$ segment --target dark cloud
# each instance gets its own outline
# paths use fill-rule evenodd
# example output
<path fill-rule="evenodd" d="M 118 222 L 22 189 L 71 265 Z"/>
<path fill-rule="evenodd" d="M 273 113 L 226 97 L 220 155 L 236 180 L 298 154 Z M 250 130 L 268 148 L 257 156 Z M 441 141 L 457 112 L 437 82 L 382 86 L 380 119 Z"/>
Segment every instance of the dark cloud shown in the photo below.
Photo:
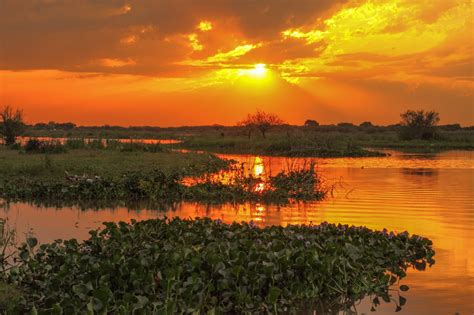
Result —
<path fill-rule="evenodd" d="M 343 1 L 323 0 L 205 0 L 201 1 L 187 0 L 137 0 L 133 1 L 113 0 L 86 0 L 82 1 L 66 0 L 0 0 L 0 69 L 7 70 L 36 69 L 56 69 L 72 71 L 102 71 L 106 72 L 163 75 L 179 72 L 176 62 L 186 59 L 192 52 L 187 41 L 179 37 L 196 31 L 195 27 L 200 20 L 208 19 L 220 27 L 212 31 L 229 36 L 236 36 L 236 41 L 259 42 L 275 42 L 283 29 L 310 24 Z M 104 58 L 134 60 L 137 65 L 122 67 L 101 67 L 96 61 Z M 222 48 L 219 42 L 204 42 L 206 51 L 211 52 Z M 304 47 L 295 48 L 290 46 L 288 50 L 296 50 L 301 49 L 304 56 L 310 55 L 310 48 Z M 289 57 L 298 51 L 287 51 Z M 277 48 L 279 44 L 271 44 Z M 128 45 L 125 38 L 129 38 Z"/>

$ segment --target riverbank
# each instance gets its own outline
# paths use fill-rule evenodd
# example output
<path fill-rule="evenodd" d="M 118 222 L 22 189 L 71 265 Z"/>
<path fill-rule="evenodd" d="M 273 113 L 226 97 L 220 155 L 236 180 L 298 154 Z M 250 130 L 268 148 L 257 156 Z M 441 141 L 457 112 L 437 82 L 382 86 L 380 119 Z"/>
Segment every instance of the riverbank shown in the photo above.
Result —
<path fill-rule="evenodd" d="M 277 127 L 267 132 L 266 139 L 254 132 L 249 134 L 248 130 L 242 127 L 212 126 L 181 127 L 169 128 L 147 127 L 78 127 L 68 130 L 55 129 L 51 130 L 30 128 L 26 131 L 25 136 L 86 139 L 90 138 L 103 139 L 175 139 L 183 142 L 174 144 L 172 148 L 177 148 L 218 153 L 241 154 L 253 154 L 275 156 L 304 157 L 348 157 L 383 156 L 381 152 L 376 152 L 381 148 L 389 148 L 403 150 L 416 150 L 420 152 L 436 152 L 446 150 L 474 150 L 474 130 L 470 128 L 465 128 L 449 126 L 438 126 L 435 139 L 429 140 L 419 140 L 403 141 L 399 139 L 398 126 L 369 126 L 363 127 L 350 125 L 336 126 L 332 125 L 311 127 L 293 126 L 288 125 Z"/>
<path fill-rule="evenodd" d="M 30 155 L 22 150 L 12 150 L 0 145 L 0 181 L 7 181 L 22 177 L 30 179 L 66 181 L 66 172 L 71 174 L 112 178 L 119 178 L 123 173 L 134 172 L 147 172 L 158 168 L 166 175 L 179 172 L 184 176 L 198 176 L 210 172 L 214 172 L 226 167 L 229 163 L 210 154 L 191 152 L 187 153 L 162 150 L 155 152 L 147 152 L 143 150 L 97 149 L 91 147 L 83 149 L 68 149 L 56 154 L 52 153 L 48 154 L 32 152 Z"/>

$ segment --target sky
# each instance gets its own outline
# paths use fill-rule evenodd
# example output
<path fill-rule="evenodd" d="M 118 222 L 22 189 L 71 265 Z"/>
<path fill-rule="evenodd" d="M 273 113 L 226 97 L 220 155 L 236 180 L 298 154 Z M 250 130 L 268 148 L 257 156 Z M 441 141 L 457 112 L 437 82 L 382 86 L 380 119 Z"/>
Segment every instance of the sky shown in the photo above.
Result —
<path fill-rule="evenodd" d="M 411 109 L 435 110 L 440 113 L 442 124 L 474 125 L 474 49 L 473 0 L 142 0 L 130 1 L 108 0 L 0 0 L 0 106 L 9 105 L 24 110 L 27 122 L 72 121 L 81 125 L 143 125 L 166 126 L 222 124 L 233 125 L 248 113 L 260 110 L 275 113 L 288 123 L 303 124 L 306 119 L 314 119 L 325 124 L 340 122 L 390 124 L 399 122 L 401 112 Z"/>

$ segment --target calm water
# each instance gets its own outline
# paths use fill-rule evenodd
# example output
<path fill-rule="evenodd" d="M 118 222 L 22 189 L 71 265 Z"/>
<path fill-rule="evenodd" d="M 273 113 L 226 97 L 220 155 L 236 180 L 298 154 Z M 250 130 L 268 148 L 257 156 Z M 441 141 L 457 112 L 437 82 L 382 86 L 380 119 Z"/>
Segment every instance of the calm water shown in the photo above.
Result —
<path fill-rule="evenodd" d="M 122 143 L 132 143 L 153 144 L 177 144 L 182 142 L 181 140 L 171 139 L 140 139 L 142 138 L 136 139 L 117 139 L 110 138 L 106 139 L 100 139 L 105 146 L 107 143 L 107 141 L 116 141 Z M 98 140 L 100 140 L 96 138 L 70 138 L 56 137 L 58 138 L 50 137 L 18 137 L 16 141 L 23 145 L 27 143 L 31 139 L 35 139 L 40 141 L 51 142 L 56 142 L 64 144 L 69 140 L 84 140 L 86 143 Z M 3 140 L 0 139 L 0 144 L 3 144 Z"/>
<path fill-rule="evenodd" d="M 460 152 L 453 151 L 437 154 L 408 154 L 393 152 L 390 158 L 364 158 L 316 159 L 320 173 L 328 185 L 335 185 L 333 196 L 322 202 L 279 207 L 255 204 L 208 206 L 185 202 L 175 209 L 164 212 L 148 210 L 133 210 L 121 208 L 96 211 L 73 208 L 40 208 L 21 203 L 16 203 L 2 209 L 0 215 L 8 218 L 9 222 L 21 235 L 30 230 L 44 243 L 59 238 L 86 238 L 89 230 L 99 227 L 103 221 L 114 221 L 136 219 L 141 220 L 160 216 L 203 217 L 219 218 L 226 222 L 252 220 L 260 225 L 280 225 L 327 222 L 369 226 L 373 229 L 387 229 L 400 232 L 404 230 L 433 239 L 436 255 L 436 265 L 424 272 L 411 271 L 404 281 L 411 289 L 403 294 L 408 300 L 401 314 L 474 314 L 474 191 L 474 152 Z M 248 172 L 270 175 L 299 163 L 305 163 L 308 159 L 258 158 L 251 156 L 226 156 L 245 163 Z M 377 314 L 394 314 L 395 304 L 385 304 L 377 309 Z M 369 301 L 364 301 L 356 308 L 361 313 L 370 311 Z"/>

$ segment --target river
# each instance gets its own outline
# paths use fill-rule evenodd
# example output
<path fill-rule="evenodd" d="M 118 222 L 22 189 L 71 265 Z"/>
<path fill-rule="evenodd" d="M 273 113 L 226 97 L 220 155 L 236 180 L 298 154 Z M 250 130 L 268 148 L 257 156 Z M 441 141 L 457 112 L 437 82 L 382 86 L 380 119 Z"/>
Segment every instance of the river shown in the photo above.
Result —
<path fill-rule="evenodd" d="M 252 204 L 209 206 L 195 203 L 182 203 L 175 208 L 165 211 L 120 208 L 99 210 L 72 208 L 52 208 L 38 207 L 23 203 L 14 203 L 0 207 L 0 216 L 8 219 L 9 225 L 15 229 L 20 237 L 30 231 L 42 242 L 49 242 L 55 239 L 86 238 L 90 229 L 98 228 L 103 221 L 128 221 L 132 219 L 140 220 L 164 216 L 179 216 L 184 218 L 205 217 L 218 218 L 226 222 L 252 220 L 260 226 L 316 223 L 324 222 L 361 225 L 380 230 L 384 228 L 398 232 L 407 231 L 430 238 L 434 242 L 436 264 L 424 272 L 410 271 L 403 283 L 410 286 L 410 291 L 402 293 L 408 300 L 400 314 L 474 314 L 474 151 L 451 151 L 440 153 L 419 154 L 391 151 L 389 157 L 361 158 L 314 159 L 325 185 L 333 187 L 331 195 L 324 201 L 304 204 L 298 203 L 285 206 L 270 206 L 263 204 Z M 309 159 L 296 159 L 231 155 L 220 155 L 245 163 L 248 172 L 270 175 L 302 163 L 307 163 Z M 374 314 L 395 314 L 395 304 L 382 304 Z M 366 300 L 357 305 L 358 313 L 370 313 L 370 303 Z"/>

